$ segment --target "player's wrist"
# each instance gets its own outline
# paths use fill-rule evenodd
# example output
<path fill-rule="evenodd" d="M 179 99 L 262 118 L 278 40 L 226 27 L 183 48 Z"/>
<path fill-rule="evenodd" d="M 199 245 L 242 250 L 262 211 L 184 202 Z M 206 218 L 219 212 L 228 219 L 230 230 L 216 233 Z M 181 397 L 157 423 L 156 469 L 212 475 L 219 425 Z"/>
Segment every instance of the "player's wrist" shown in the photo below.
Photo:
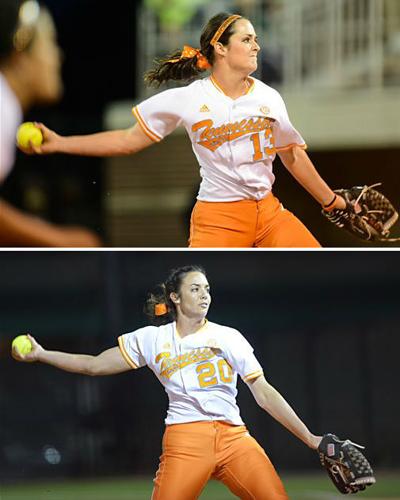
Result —
<path fill-rule="evenodd" d="M 307 443 L 310 448 L 314 450 L 318 450 L 318 447 L 320 443 L 322 440 L 322 436 L 317 436 L 310 433 L 308 440 L 308 443 Z"/>
<path fill-rule="evenodd" d="M 345 199 L 341 196 L 335 193 L 334 193 L 332 197 L 327 201 L 321 204 L 324 211 L 329 212 L 335 209 L 343 210 L 346 209 L 346 203 Z"/>
<path fill-rule="evenodd" d="M 35 356 L 35 361 L 45 363 L 46 361 L 46 355 L 47 351 L 43 348 L 40 346 L 39 346 L 34 354 Z"/>
<path fill-rule="evenodd" d="M 49 143 L 45 144 L 46 146 L 47 144 L 47 151 L 45 152 L 52 153 L 66 153 L 67 151 L 67 146 L 66 137 L 53 133 L 54 134 Z"/>

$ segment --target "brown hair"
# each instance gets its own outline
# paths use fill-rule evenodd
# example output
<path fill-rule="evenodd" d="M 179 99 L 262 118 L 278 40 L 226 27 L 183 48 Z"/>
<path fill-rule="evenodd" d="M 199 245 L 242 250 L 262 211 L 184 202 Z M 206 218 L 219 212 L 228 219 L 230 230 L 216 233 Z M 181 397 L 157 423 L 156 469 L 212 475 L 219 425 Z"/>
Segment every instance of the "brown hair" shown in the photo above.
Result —
<path fill-rule="evenodd" d="M 162 283 L 156 286 L 154 290 L 150 292 L 144 306 L 144 312 L 148 318 L 151 325 L 159 326 L 174 321 L 176 318 L 176 308 L 170 297 L 171 292 L 179 293 L 181 286 L 183 280 L 188 273 L 195 272 L 199 272 L 206 276 L 205 270 L 200 265 L 189 265 L 171 270 L 166 280 Z M 162 304 L 166 306 L 164 314 L 156 313 L 156 308 L 161 310 L 165 308 L 161 307 L 157 308 L 156 306 L 162 306 Z"/>
<path fill-rule="evenodd" d="M 159 87 L 161 84 L 170 80 L 183 81 L 193 80 L 206 70 L 200 69 L 197 65 L 197 57 L 187 58 L 183 58 L 176 62 L 170 62 L 171 59 L 179 59 L 183 50 L 178 50 L 173 53 L 156 61 L 156 66 L 144 75 L 144 80 L 147 85 Z M 211 18 L 203 29 L 200 39 L 200 50 L 202 55 L 206 57 L 211 66 L 215 59 L 214 47 L 210 43 L 214 35 L 220 27 L 232 14 L 223 12 L 218 14 Z M 229 39 L 234 32 L 233 28 L 235 21 L 224 31 L 217 41 L 225 46 L 229 43 Z"/>

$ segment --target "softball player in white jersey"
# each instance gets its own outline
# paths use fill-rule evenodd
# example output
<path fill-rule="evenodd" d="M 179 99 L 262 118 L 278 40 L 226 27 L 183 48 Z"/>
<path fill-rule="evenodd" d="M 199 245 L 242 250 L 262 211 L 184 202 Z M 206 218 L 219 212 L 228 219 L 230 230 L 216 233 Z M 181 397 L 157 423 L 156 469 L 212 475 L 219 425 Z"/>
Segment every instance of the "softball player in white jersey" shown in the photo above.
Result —
<path fill-rule="evenodd" d="M 40 124 L 45 140 L 44 144 L 26 152 L 47 153 L 60 152 L 73 154 L 106 156 L 132 154 L 161 140 L 181 124 L 185 127 L 192 142 L 194 152 L 199 163 L 202 180 L 197 202 L 192 213 L 189 244 L 193 247 L 318 247 L 319 243 L 299 220 L 282 206 L 272 192 L 273 179 L 272 164 L 277 153 L 294 177 L 327 210 L 345 207 L 345 201 L 334 193 L 318 174 L 305 151 L 306 145 L 304 140 L 291 124 L 282 98 L 276 91 L 250 76 L 257 68 L 257 55 L 260 49 L 252 23 L 240 16 L 223 13 L 212 18 L 204 28 L 200 41 L 201 50 L 188 47 L 160 61 L 156 67 L 145 75 L 146 83 L 158 85 L 169 80 L 192 80 L 209 68 L 211 76 L 182 88 L 164 91 L 138 105 L 133 111 L 138 123 L 130 129 L 107 132 L 86 136 L 62 137 Z"/>
<path fill-rule="evenodd" d="M 20 361 L 39 361 L 67 371 L 93 375 L 110 375 L 147 365 L 162 383 L 169 397 L 169 402 L 160 464 L 154 483 L 153 500 L 190 500 L 198 498 L 207 482 L 212 477 L 221 481 L 237 496 L 243 499 L 280 500 L 288 498 L 279 476 L 262 448 L 249 434 L 241 418 L 236 402 L 237 374 L 246 382 L 259 405 L 312 449 L 317 449 L 321 438 L 311 433 L 280 394 L 265 380 L 262 368 L 245 338 L 236 330 L 207 321 L 206 317 L 211 301 L 209 285 L 204 270 L 198 266 L 186 266 L 172 271 L 163 285 L 154 293 L 150 294 L 146 304 L 147 313 L 153 325 L 119 336 L 119 345 L 96 356 L 73 354 L 45 350 L 30 336 L 34 350 L 24 356 L 13 350 L 13 357 Z"/>

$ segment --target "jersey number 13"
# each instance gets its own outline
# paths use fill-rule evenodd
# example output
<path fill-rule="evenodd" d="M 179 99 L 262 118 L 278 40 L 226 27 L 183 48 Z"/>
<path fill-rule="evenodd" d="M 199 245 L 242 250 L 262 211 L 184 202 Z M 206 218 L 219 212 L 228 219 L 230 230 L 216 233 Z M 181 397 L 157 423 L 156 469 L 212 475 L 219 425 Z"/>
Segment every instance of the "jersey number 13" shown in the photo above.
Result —
<path fill-rule="evenodd" d="M 253 161 L 259 161 L 263 159 L 264 153 L 268 156 L 269 155 L 273 155 L 275 152 L 275 143 L 271 128 L 267 128 L 264 134 L 260 133 L 262 132 L 252 134 L 250 137 L 250 140 L 253 144 L 254 153 L 253 156 Z M 260 144 L 263 140 L 263 134 L 264 138 L 265 146 Z"/>

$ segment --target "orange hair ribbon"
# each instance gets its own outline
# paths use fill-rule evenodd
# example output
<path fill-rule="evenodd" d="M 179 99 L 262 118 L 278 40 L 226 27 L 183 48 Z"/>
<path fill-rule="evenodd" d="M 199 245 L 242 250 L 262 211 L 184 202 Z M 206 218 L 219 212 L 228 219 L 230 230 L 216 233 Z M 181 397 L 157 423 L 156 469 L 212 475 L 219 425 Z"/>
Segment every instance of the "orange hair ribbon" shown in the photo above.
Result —
<path fill-rule="evenodd" d="M 192 58 L 197 57 L 197 62 L 196 64 L 197 68 L 205 70 L 210 68 L 211 66 L 208 61 L 206 57 L 201 53 L 200 49 L 197 49 L 190 46 L 185 45 L 181 54 L 180 58 L 167 60 L 167 62 L 174 63 L 178 62 L 182 59 L 187 58 L 191 59 Z"/>
<path fill-rule="evenodd" d="M 164 303 L 160 303 L 155 305 L 155 314 L 156 316 L 160 316 L 164 315 L 168 313 L 168 309 L 166 304 Z"/>

